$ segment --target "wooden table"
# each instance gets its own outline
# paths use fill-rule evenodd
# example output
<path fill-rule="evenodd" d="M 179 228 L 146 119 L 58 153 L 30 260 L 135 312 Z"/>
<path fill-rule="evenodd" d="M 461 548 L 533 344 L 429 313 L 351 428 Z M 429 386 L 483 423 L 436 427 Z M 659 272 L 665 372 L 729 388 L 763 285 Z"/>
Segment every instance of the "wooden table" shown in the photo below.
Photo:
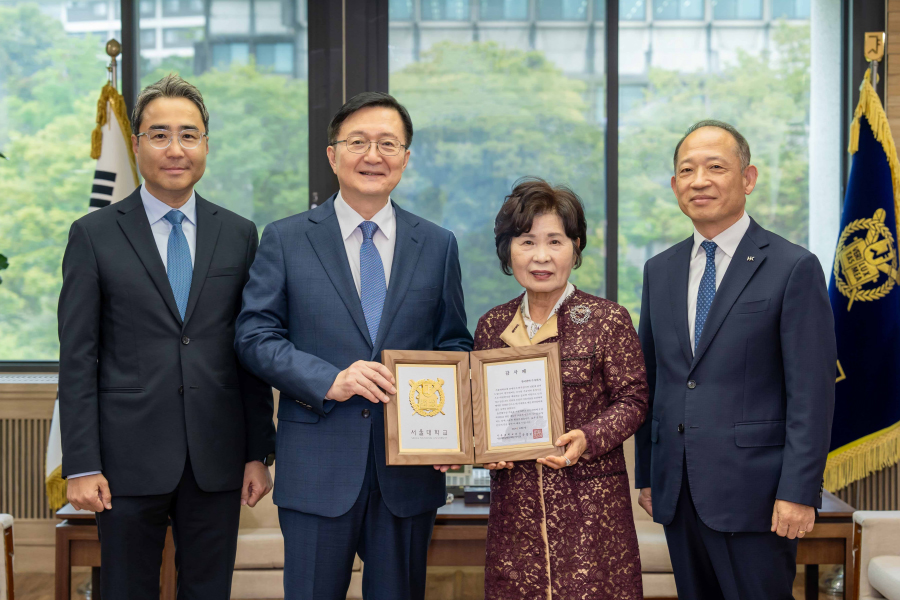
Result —
<path fill-rule="evenodd" d="M 853 534 L 852 507 L 826 491 L 823 497 L 823 505 L 813 531 L 807 534 L 798 544 L 797 563 L 806 565 L 806 600 L 818 599 L 818 566 L 822 564 L 844 564 L 845 590 L 852 591 L 844 596 L 850 600 L 856 587 L 852 547 Z M 485 566 L 485 545 L 489 505 L 465 505 L 462 499 L 455 499 L 452 504 L 439 508 L 428 556 L 428 566 Z"/>
<path fill-rule="evenodd" d="M 798 544 L 797 563 L 806 565 L 805 586 L 805 600 L 818 600 L 818 586 L 819 564 L 842 564 L 844 568 L 844 598 L 851 599 L 855 598 L 856 588 L 856 580 L 852 547 L 853 541 L 853 523 L 852 516 L 855 509 L 829 492 L 825 490 L 821 509 L 812 532 L 805 534 Z"/>
<path fill-rule="evenodd" d="M 100 577 L 101 557 L 99 537 L 94 512 L 74 509 L 69 503 L 55 513 L 62 522 L 56 526 L 56 549 L 55 600 L 69 600 L 71 596 L 71 566 L 92 566 L 92 597 L 96 600 L 100 600 Z M 170 525 L 166 535 L 160 581 L 161 600 L 175 600 L 175 582 L 174 545 Z"/>

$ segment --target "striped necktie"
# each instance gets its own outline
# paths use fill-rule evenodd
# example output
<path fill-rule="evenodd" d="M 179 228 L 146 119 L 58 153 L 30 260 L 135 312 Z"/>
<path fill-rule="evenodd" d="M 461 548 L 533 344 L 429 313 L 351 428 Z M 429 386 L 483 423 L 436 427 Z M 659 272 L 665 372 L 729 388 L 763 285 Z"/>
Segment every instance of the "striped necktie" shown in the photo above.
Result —
<path fill-rule="evenodd" d="M 184 321 L 192 279 L 192 265 L 189 246 L 182 227 L 182 222 L 186 217 L 180 210 L 172 210 L 163 217 L 173 225 L 169 235 L 167 245 L 167 274 L 182 321 Z"/>

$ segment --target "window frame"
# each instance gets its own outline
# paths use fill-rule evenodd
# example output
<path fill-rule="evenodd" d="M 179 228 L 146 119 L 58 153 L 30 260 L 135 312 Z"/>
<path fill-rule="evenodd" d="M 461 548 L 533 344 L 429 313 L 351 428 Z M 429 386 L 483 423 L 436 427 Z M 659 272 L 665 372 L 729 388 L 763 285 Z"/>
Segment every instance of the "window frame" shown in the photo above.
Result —
<path fill-rule="evenodd" d="M 315 208 L 338 190 L 338 183 L 325 154 L 327 126 L 332 116 L 349 97 L 366 90 L 387 92 L 389 88 L 388 51 L 389 0 L 344 0 L 340 2 L 309 0 L 307 4 L 308 39 L 309 135 L 309 208 Z M 606 148 L 604 168 L 606 174 L 605 297 L 613 301 L 618 298 L 618 260 L 619 198 L 618 194 L 619 60 L 619 0 L 605 0 Z M 873 11 L 869 2 L 864 10 L 861 2 L 843 3 L 841 78 L 843 82 L 842 112 L 843 122 L 847 123 L 858 94 L 856 86 L 866 66 L 862 58 L 861 45 L 865 31 L 885 30 L 885 11 Z M 139 91 L 140 23 L 139 0 L 121 0 L 122 53 L 119 60 L 125 104 L 130 114 Z M 19 372 L 51 373 L 58 371 L 58 361 L 0 361 L 0 373 Z M 849 175 L 849 159 L 843 155 L 841 162 L 843 188 Z M 470 0 L 470 15 L 479 15 L 481 0 Z M 536 15 L 536 2 L 529 2 L 529 16 Z M 764 11 L 772 0 L 764 0 Z M 879 0 L 886 11 L 886 0 Z M 413 11 L 417 9 L 418 1 L 414 0 Z M 647 6 L 652 5 L 652 0 L 645 0 Z M 843 135 L 846 143 L 846 127 Z"/>

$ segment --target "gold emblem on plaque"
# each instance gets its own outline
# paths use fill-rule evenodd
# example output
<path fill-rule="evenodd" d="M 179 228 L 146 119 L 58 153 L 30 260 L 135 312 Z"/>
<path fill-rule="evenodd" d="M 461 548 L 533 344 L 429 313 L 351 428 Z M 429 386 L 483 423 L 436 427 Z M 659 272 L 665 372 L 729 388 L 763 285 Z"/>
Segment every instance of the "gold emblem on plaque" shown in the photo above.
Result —
<path fill-rule="evenodd" d="M 872 219 L 857 219 L 848 224 L 839 238 L 833 271 L 838 290 L 849 299 L 848 312 L 855 301 L 874 301 L 886 296 L 900 280 L 898 272 L 898 255 L 894 238 L 889 228 L 885 223 L 886 214 L 883 209 L 877 209 Z M 865 231 L 865 236 L 850 237 L 855 233 Z M 888 276 L 879 284 L 882 272 Z"/>
<path fill-rule="evenodd" d="M 446 414 L 442 411 L 445 401 L 445 395 L 442 387 L 445 381 L 440 378 L 436 380 L 426 379 L 416 381 L 412 380 L 409 381 L 411 388 L 409 397 L 410 403 L 415 413 L 425 417 L 431 417 L 439 414 Z"/>

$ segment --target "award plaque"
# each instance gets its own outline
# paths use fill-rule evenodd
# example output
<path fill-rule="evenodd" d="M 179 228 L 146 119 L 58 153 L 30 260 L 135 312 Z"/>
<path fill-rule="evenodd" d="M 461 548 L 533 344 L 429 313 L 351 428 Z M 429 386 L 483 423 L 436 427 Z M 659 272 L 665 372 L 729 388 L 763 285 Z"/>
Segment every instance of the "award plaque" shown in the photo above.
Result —
<path fill-rule="evenodd" d="M 564 432 L 564 421 L 558 344 L 552 343 L 475 352 L 471 353 L 472 399 L 475 442 L 475 462 L 480 463 L 529 460 L 564 454 L 565 448 L 555 446 L 555 442 Z"/>
<path fill-rule="evenodd" d="M 558 344 L 540 345 L 473 352 L 409 351 L 384 350 L 382 356 L 383 362 L 395 377 L 397 392 L 384 407 L 387 465 L 475 464 L 492 462 L 525 460 L 562 455 L 565 450 L 553 444 L 564 432 L 564 421 Z"/>
<path fill-rule="evenodd" d="M 385 431 L 387 464 L 391 466 L 400 465 L 473 464 L 472 414 L 469 375 L 469 354 L 465 352 L 427 351 L 401 351 L 385 350 L 382 355 L 383 363 L 394 375 L 397 391 L 385 406 Z"/>

